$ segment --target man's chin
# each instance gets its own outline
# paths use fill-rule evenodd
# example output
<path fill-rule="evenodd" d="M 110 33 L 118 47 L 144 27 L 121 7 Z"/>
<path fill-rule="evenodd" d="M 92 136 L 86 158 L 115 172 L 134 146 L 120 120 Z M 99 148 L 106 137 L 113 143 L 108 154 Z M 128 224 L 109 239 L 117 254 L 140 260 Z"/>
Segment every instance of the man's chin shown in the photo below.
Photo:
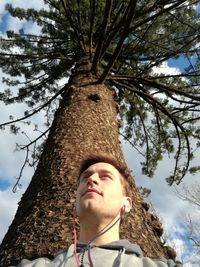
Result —
<path fill-rule="evenodd" d="M 81 217 L 84 216 L 91 216 L 89 215 L 95 216 L 99 216 L 97 217 L 101 216 L 102 212 L 102 208 L 99 206 L 102 206 L 103 204 L 100 205 L 100 203 L 96 201 L 92 201 L 89 199 L 85 201 L 84 200 L 84 204 L 83 202 L 82 205 L 80 209 L 80 213 L 79 211 Z"/>
<path fill-rule="evenodd" d="M 83 210 L 91 212 L 93 212 L 99 209 L 99 204 L 98 202 L 93 200 L 94 199 L 88 199 L 84 201 L 83 206 Z"/>

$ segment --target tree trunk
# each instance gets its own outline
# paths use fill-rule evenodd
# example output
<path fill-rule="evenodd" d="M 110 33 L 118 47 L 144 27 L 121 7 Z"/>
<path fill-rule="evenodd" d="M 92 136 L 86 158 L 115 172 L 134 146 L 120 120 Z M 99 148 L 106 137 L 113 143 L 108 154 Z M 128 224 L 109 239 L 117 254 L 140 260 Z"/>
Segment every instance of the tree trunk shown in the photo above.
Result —
<path fill-rule="evenodd" d="M 95 79 L 91 74 L 87 74 L 79 68 L 74 74 L 66 88 L 63 98 L 57 111 L 37 169 L 28 188 L 21 199 L 17 213 L 0 247 L 0 266 L 4 267 L 10 265 L 15 265 L 23 258 L 33 259 L 42 256 L 52 257 L 58 251 L 66 247 L 73 242 L 72 210 L 74 205 L 75 198 L 76 182 L 80 161 L 87 155 L 91 153 L 108 153 L 113 155 L 119 159 L 124 161 L 118 137 L 118 130 L 117 111 L 112 89 L 102 84 L 95 84 Z M 140 194 L 137 190 L 133 181 L 133 208 L 125 222 L 122 231 L 122 238 L 126 238 L 138 244 L 142 247 L 144 254 L 152 257 L 163 255 L 165 253 L 160 241 L 161 229 L 158 220 L 147 212 L 148 206 L 144 202 Z"/>

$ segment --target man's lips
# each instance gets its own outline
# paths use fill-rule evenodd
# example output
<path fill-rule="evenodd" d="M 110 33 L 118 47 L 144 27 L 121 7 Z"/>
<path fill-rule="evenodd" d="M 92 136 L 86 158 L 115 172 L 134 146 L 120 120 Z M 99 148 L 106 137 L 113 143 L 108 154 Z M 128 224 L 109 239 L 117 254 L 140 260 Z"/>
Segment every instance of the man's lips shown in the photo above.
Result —
<path fill-rule="evenodd" d="M 83 196 L 87 194 L 88 193 L 92 192 L 96 193 L 100 195 L 102 195 L 102 193 L 96 189 L 92 188 L 91 188 L 89 189 L 88 189 L 85 191 L 84 192 L 82 195 Z"/>

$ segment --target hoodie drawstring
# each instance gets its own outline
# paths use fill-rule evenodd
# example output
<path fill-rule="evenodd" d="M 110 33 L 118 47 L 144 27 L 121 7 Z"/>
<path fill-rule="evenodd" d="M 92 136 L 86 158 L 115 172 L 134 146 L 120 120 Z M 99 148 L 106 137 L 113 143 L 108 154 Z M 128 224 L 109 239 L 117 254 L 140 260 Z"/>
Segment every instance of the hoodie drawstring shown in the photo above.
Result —
<path fill-rule="evenodd" d="M 95 267 L 94 266 L 92 262 L 90 251 L 90 247 L 91 248 L 89 245 L 88 253 L 88 257 L 89 263 L 91 267 Z"/>
<path fill-rule="evenodd" d="M 120 267 L 122 266 L 122 258 L 125 253 L 126 249 L 124 247 L 122 250 L 121 248 L 117 257 L 114 262 L 113 266 Z"/>

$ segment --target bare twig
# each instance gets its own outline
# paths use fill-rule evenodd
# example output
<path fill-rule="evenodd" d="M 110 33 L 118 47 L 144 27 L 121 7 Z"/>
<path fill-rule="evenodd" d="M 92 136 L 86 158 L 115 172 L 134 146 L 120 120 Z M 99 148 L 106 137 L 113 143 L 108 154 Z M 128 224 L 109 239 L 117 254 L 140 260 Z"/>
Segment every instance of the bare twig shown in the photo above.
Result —
<path fill-rule="evenodd" d="M 28 161 L 29 150 L 30 149 L 26 148 L 26 156 L 22 167 L 21 168 L 19 175 L 17 178 L 17 180 L 14 186 L 13 187 L 12 191 L 14 192 L 12 193 L 16 193 L 17 191 L 18 186 L 19 188 L 19 183 L 22 176 L 23 171 Z"/>
<path fill-rule="evenodd" d="M 28 118 L 39 112 L 45 107 L 47 106 L 55 99 L 63 92 L 64 88 L 63 88 L 57 92 L 52 98 L 43 105 L 42 105 L 38 108 L 34 109 L 34 111 L 25 116 L 22 117 L 18 119 L 14 120 L 4 123 L 0 124 L 0 127 L 3 126 L 18 122 Z"/>

